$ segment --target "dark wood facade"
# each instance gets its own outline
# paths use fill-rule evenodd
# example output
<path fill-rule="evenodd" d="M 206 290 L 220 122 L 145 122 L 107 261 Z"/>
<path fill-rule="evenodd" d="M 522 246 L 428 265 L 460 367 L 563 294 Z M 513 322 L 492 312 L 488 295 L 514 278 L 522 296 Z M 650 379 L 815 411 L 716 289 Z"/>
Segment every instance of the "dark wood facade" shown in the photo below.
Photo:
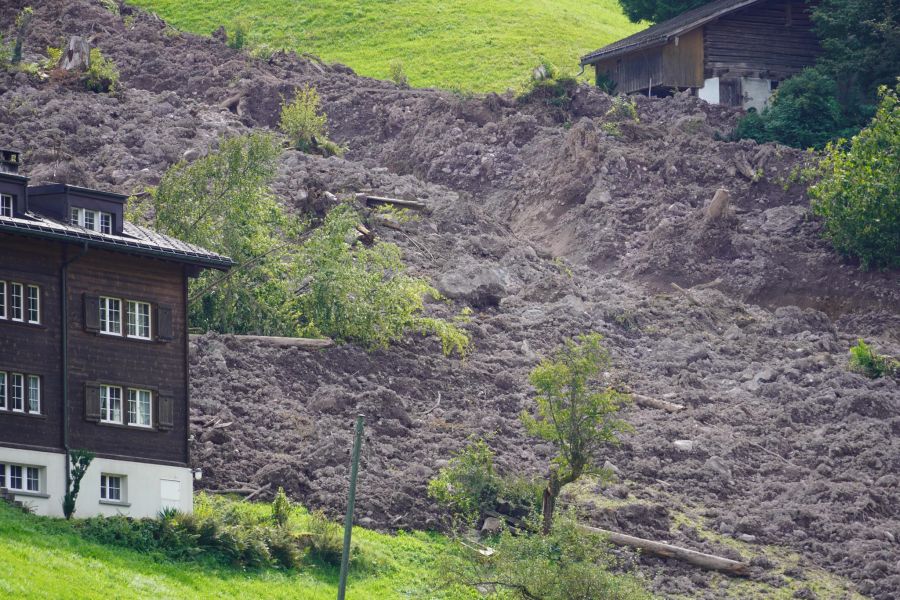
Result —
<path fill-rule="evenodd" d="M 60 451 L 64 450 L 63 352 L 68 352 L 68 447 L 89 449 L 104 457 L 184 465 L 188 464 L 188 428 L 186 292 L 189 266 L 180 263 L 81 246 L 75 244 L 0 233 L 0 280 L 20 281 L 41 286 L 41 323 L 37 326 L 0 319 L 0 371 L 33 373 L 41 377 L 41 415 L 32 415 L 0 410 L 0 443 L 14 447 Z M 96 383 L 153 390 L 152 427 L 146 429 L 98 422 L 90 417 L 86 401 L 86 389 Z M 101 295 L 150 303 L 153 308 L 151 340 L 146 341 L 87 330 L 85 303 Z M 67 290 L 67 315 L 65 325 L 61 320 L 63 285 Z M 67 327 L 67 343 L 63 348 L 63 326 Z"/>

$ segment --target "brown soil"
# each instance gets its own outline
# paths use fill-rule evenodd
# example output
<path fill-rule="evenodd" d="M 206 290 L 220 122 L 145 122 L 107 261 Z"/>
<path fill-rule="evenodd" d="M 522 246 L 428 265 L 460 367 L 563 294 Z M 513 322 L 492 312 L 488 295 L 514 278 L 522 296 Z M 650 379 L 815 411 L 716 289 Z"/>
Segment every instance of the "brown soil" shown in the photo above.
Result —
<path fill-rule="evenodd" d="M 752 534 L 756 544 L 787 546 L 803 557 L 799 576 L 816 565 L 853 581 L 860 592 L 881 599 L 894 598 L 900 586 L 900 520 L 896 505 L 900 484 L 900 393 L 896 380 L 870 380 L 846 370 L 847 348 L 862 335 L 884 353 L 900 354 L 900 289 L 897 272 L 864 273 L 835 255 L 821 238 L 802 187 L 789 182 L 804 154 L 781 146 L 723 142 L 737 114 L 687 97 L 637 100 L 638 122 L 609 113 L 612 98 L 583 85 L 565 110 L 499 95 L 465 98 L 435 90 L 403 90 L 391 83 L 360 78 L 346 68 L 279 54 L 267 62 L 250 59 L 214 40 L 175 33 L 157 18 L 125 8 L 119 17 L 86 0 L 36 2 L 33 30 L 26 44 L 26 61 L 73 33 L 87 36 L 120 66 L 124 88 L 117 97 L 88 93 L 72 81 L 0 74 L 0 144 L 22 148 L 32 182 L 64 181 L 124 192 L 140 191 L 183 155 L 206 152 L 219 136 L 275 125 L 281 95 L 310 82 L 322 93 L 335 140 L 351 148 L 343 160 L 286 152 L 273 190 L 293 209 L 322 211 L 329 205 L 323 194 L 366 191 L 425 200 L 430 213 L 401 232 L 371 224 L 380 237 L 400 244 L 413 271 L 430 278 L 456 300 L 453 307 L 433 306 L 438 313 L 473 305 L 475 354 L 466 361 L 444 358 L 433 338 L 412 338 L 384 352 L 369 353 L 350 345 L 312 353 L 212 334 L 194 339 L 191 356 L 195 463 L 204 467 L 204 485 L 213 489 L 274 484 L 310 506 L 340 513 L 345 499 L 352 417 L 364 413 L 368 426 L 358 502 L 359 523 L 380 528 L 439 527 L 438 510 L 425 496 L 425 482 L 471 434 L 487 435 L 503 470 L 540 474 L 552 449 L 527 438 L 516 417 L 531 401 L 526 375 L 538 359 L 569 335 L 601 331 L 616 360 L 610 379 L 689 407 L 677 415 L 636 407 L 627 412 L 636 430 L 605 457 L 620 472 L 618 484 L 578 497 L 594 522 L 727 555 L 735 551 L 688 528 L 672 528 L 678 513 L 693 510 L 723 539 Z M 640 566 L 660 594 L 718 598 L 711 574 L 644 557 Z M 707 223 L 704 212 L 717 187 L 730 190 L 731 212 Z M 753 578 L 777 586 L 785 583 L 757 561 Z M 718 279 L 717 285 L 690 290 L 693 302 L 671 288 L 672 282 L 686 288 Z M 0 29 L 8 31 L 21 0 L 0 14 Z M 674 440 L 693 440 L 692 452 L 676 451 Z M 607 511 L 607 499 L 638 498 Z M 135 16 L 129 30 L 122 17 Z"/>

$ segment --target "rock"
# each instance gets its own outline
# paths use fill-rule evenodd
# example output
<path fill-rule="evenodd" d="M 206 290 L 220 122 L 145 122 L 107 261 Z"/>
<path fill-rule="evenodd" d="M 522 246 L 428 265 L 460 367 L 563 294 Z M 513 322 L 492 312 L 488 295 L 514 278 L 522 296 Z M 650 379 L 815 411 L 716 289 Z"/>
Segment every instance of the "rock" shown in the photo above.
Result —
<path fill-rule="evenodd" d="M 704 469 L 718 475 L 727 481 L 731 482 L 732 478 L 731 469 L 728 467 L 726 462 L 720 457 L 713 455 L 704 463 Z"/>
<path fill-rule="evenodd" d="M 778 375 L 774 370 L 770 368 L 766 368 L 759 372 L 754 376 L 753 381 L 760 383 L 770 383 L 776 380 Z"/>
<path fill-rule="evenodd" d="M 506 284 L 507 274 L 504 269 L 497 267 L 481 267 L 476 264 L 443 274 L 437 281 L 437 289 L 444 295 L 450 298 L 464 301 L 474 307 L 482 307 L 497 306 L 502 298 L 506 295 Z"/>
<path fill-rule="evenodd" d="M 485 519 L 479 533 L 484 536 L 494 535 L 500 532 L 503 526 L 503 522 L 499 518 L 490 516 Z"/>
<path fill-rule="evenodd" d="M 621 470 L 608 460 L 603 463 L 603 469 L 610 471 L 616 475 L 621 475 Z"/>
<path fill-rule="evenodd" d="M 753 535 L 749 534 L 740 534 L 738 537 L 739 540 L 749 543 L 754 543 L 757 539 L 757 537 Z"/>
<path fill-rule="evenodd" d="M 676 449 L 682 452 L 689 452 L 693 451 L 694 446 L 694 442 L 691 440 L 677 440 L 672 443 Z"/>
<path fill-rule="evenodd" d="M 190 148 L 183 153 L 182 158 L 184 161 L 191 162 L 201 157 L 201 151 L 196 148 Z"/>

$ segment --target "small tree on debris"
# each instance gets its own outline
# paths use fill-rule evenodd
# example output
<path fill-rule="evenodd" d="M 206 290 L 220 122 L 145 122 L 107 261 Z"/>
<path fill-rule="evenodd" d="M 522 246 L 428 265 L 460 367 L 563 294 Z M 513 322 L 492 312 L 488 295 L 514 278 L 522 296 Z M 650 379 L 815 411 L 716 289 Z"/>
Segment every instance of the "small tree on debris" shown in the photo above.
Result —
<path fill-rule="evenodd" d="M 553 516 L 558 496 L 564 486 L 575 481 L 585 473 L 604 471 L 596 468 L 597 454 L 606 445 L 618 443 L 618 433 L 630 430 L 630 426 L 618 416 L 619 411 L 630 399 L 627 395 L 599 386 L 598 377 L 610 362 L 609 354 L 601 344 L 602 335 L 592 333 L 569 340 L 548 359 L 544 359 L 530 374 L 530 382 L 537 392 L 535 415 L 524 411 L 520 418 L 528 432 L 550 442 L 556 447 L 557 453 L 551 465 L 542 505 L 543 532 L 547 534 L 552 530 Z"/>
<path fill-rule="evenodd" d="M 307 85 L 302 88 L 297 89 L 293 100 L 289 102 L 282 99 L 279 127 L 297 149 L 306 152 L 320 152 L 326 156 L 343 154 L 345 150 L 327 138 L 327 115 L 321 107 L 321 98 L 316 88 Z"/>

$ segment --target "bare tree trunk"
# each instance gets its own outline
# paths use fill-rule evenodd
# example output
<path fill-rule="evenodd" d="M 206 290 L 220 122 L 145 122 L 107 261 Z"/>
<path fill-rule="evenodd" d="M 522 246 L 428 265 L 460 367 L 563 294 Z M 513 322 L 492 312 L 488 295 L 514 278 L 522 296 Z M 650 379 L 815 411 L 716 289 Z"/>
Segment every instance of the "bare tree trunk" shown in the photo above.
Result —
<path fill-rule="evenodd" d="M 562 486 L 559 479 L 557 470 L 551 467 L 548 484 L 543 493 L 542 504 L 542 531 L 544 535 L 550 534 L 552 527 L 556 503 Z"/>
<path fill-rule="evenodd" d="M 90 49 L 88 44 L 84 39 L 79 36 L 72 36 L 69 41 L 68 47 L 66 53 L 62 56 L 61 67 L 67 71 L 71 71 L 86 70 L 90 65 Z"/>

